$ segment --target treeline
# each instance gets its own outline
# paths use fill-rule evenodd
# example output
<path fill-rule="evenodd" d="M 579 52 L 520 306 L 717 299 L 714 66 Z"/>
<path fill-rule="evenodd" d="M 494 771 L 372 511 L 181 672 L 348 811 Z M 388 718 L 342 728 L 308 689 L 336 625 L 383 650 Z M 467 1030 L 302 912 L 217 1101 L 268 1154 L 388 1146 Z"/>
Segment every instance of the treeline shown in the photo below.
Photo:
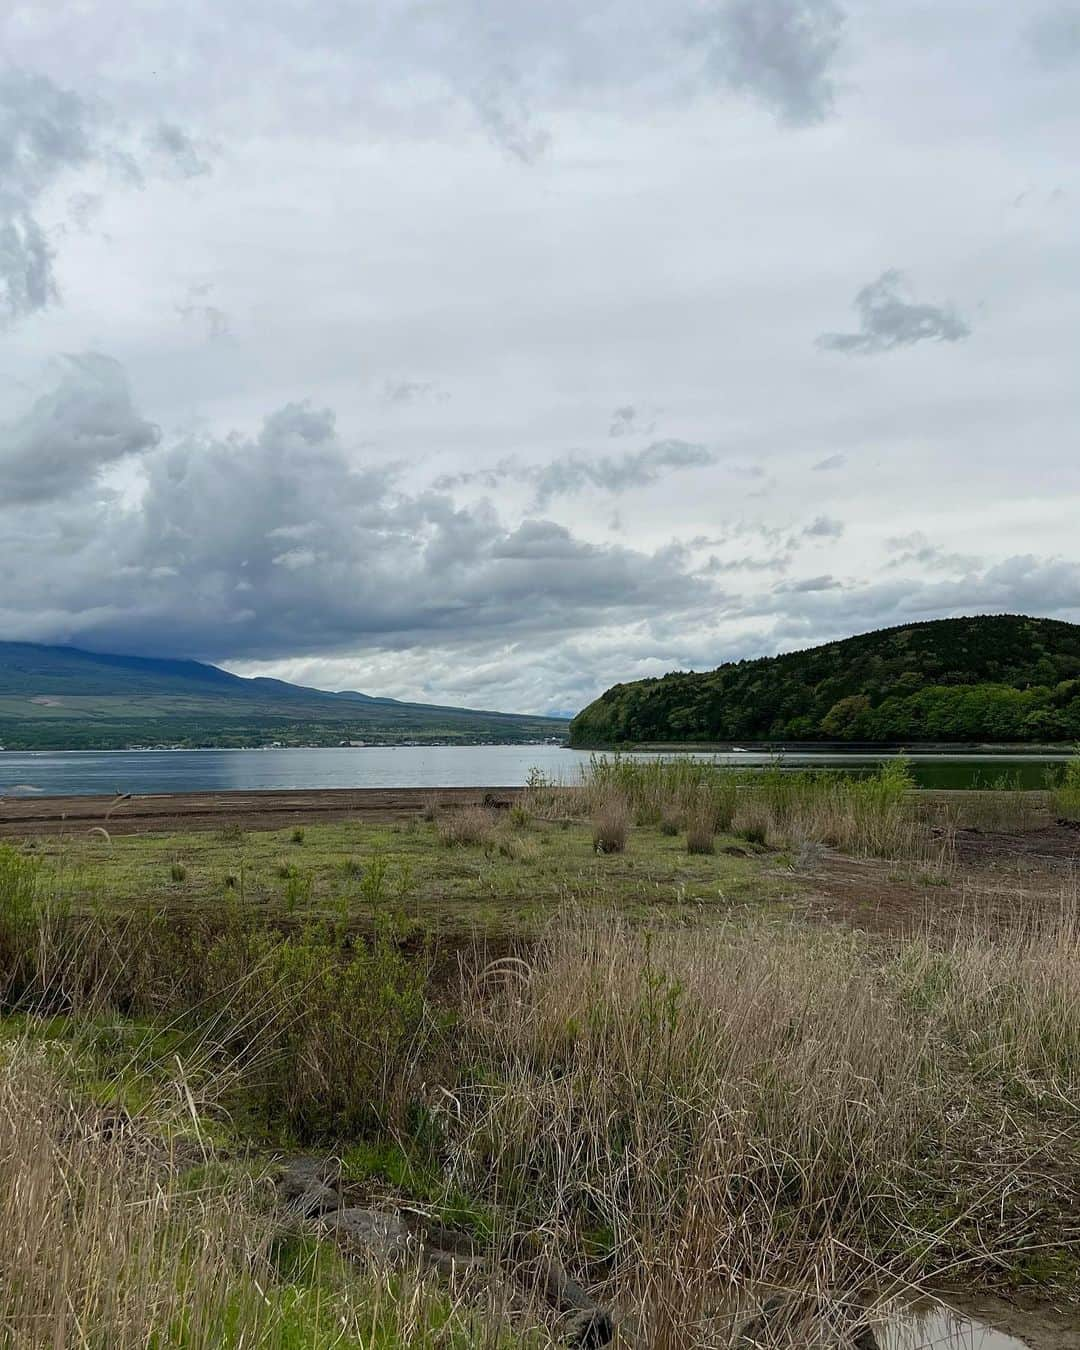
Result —
<path fill-rule="evenodd" d="M 920 741 L 1045 743 L 1080 740 L 1080 625 L 1016 616 L 985 616 L 932 622 L 885 630 L 782 656 L 727 664 L 709 673 L 682 673 L 615 686 L 573 719 L 570 743 L 581 746 L 644 742 L 835 741 L 915 744 Z"/>

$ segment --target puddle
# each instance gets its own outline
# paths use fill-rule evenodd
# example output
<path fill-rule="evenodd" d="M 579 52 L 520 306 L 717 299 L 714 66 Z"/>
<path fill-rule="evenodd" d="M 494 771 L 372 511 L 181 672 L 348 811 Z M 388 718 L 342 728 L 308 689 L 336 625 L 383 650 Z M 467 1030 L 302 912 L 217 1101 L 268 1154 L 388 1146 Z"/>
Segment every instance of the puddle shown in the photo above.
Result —
<path fill-rule="evenodd" d="M 946 1308 L 937 1306 L 923 1310 L 908 1311 L 896 1317 L 876 1333 L 881 1350 L 1031 1350 L 1028 1343 Z"/>

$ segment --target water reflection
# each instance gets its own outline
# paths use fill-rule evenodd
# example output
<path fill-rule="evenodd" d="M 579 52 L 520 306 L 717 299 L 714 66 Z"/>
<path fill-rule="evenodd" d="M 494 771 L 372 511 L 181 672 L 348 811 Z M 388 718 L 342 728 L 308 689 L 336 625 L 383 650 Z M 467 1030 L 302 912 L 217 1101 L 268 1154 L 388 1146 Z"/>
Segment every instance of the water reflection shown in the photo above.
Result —
<path fill-rule="evenodd" d="M 877 1335 L 882 1350 L 1029 1350 L 1025 1342 L 947 1308 L 936 1306 L 931 1308 L 906 1311 L 894 1317 L 885 1328 L 878 1330 Z"/>
<path fill-rule="evenodd" d="M 524 784 L 533 766 L 555 781 L 574 782 L 590 759 L 590 754 L 544 743 L 540 745 L 354 747 L 301 749 L 27 752 L 0 752 L 0 796 L 108 794 L 123 792 L 138 794 L 195 791 L 418 787 L 504 787 Z M 1068 757 L 1023 754 L 1003 756 L 928 754 L 909 757 L 919 786 L 939 788 L 992 787 L 1004 778 L 1014 787 L 1037 788 L 1044 786 L 1046 771 Z M 783 768 L 837 768 L 852 772 L 870 772 L 887 757 L 881 754 L 793 752 L 783 757 Z M 750 771 L 778 762 L 774 756 L 757 752 L 695 755 Z M 631 758 L 657 758 L 642 753 Z"/>

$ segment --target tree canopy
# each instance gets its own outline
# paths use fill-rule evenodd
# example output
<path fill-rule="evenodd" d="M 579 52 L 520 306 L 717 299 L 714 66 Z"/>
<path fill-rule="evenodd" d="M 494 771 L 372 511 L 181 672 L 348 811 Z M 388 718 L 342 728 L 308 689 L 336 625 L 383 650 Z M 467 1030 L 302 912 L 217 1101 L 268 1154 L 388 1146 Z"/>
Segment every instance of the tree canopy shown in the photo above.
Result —
<path fill-rule="evenodd" d="M 1004 615 L 957 618 L 894 627 L 779 656 L 727 663 L 708 673 L 675 672 L 660 678 L 615 685 L 576 716 L 571 725 L 571 745 L 592 746 L 647 742 L 813 741 L 914 744 L 920 742 L 1048 743 L 1080 740 L 1080 625 L 1023 616 Z"/>

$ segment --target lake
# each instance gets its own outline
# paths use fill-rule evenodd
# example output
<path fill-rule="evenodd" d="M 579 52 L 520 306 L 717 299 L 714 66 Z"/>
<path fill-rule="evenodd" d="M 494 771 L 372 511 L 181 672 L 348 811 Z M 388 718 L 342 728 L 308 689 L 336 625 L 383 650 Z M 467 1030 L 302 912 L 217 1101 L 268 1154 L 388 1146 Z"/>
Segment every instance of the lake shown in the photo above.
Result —
<path fill-rule="evenodd" d="M 553 779 L 573 782 L 590 757 L 590 753 L 543 745 L 443 746 L 231 750 L 0 752 L 0 796 L 144 794 L 201 791 L 391 787 L 513 786 L 523 784 L 534 766 Z M 1017 787 L 1044 787 L 1046 772 L 1068 757 L 1032 754 L 985 755 L 939 753 L 909 756 L 919 785 L 937 788 L 991 787 L 1004 773 Z M 852 772 L 869 772 L 886 757 L 880 753 L 801 753 L 786 754 L 782 762 L 785 768 L 840 768 Z M 695 756 L 748 769 L 774 764 L 774 756 L 748 752 Z M 642 753 L 630 757 L 647 760 L 664 756 Z"/>

